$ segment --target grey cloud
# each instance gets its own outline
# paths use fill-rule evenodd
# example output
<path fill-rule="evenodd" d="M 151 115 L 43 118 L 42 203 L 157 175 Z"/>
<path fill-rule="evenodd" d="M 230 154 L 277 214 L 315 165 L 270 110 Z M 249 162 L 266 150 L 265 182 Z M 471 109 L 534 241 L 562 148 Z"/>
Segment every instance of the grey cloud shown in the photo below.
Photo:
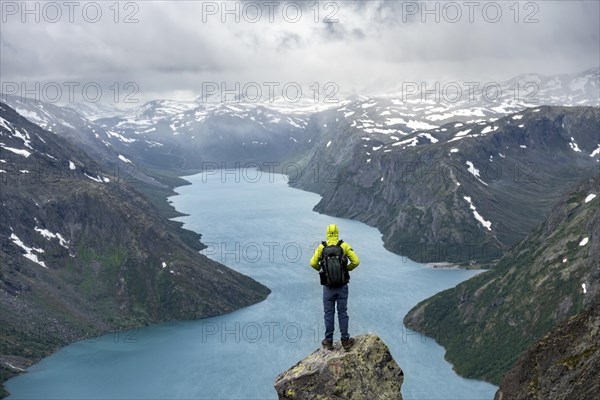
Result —
<path fill-rule="evenodd" d="M 356 39 L 358 40 L 363 39 L 366 37 L 365 33 L 360 29 L 356 28 L 351 31 L 352 38 Z"/>
<path fill-rule="evenodd" d="M 301 46 L 303 42 L 299 34 L 293 33 L 283 33 L 281 38 L 279 40 L 279 45 L 277 46 L 278 50 L 285 51 L 292 50 Z"/>
<path fill-rule="evenodd" d="M 325 39 L 332 40 L 342 40 L 347 39 L 347 32 L 343 24 L 337 23 L 324 23 L 323 26 Z"/>
<path fill-rule="evenodd" d="M 537 2 L 539 22 L 534 24 L 514 23 L 510 14 L 494 25 L 479 17 L 476 23 L 422 22 L 419 16 L 403 21 L 402 14 L 407 6 L 422 3 L 393 1 L 337 1 L 336 23 L 314 22 L 313 2 L 298 2 L 303 8 L 303 18 L 297 23 L 286 22 L 281 16 L 282 5 L 277 8 L 274 23 L 263 19 L 255 24 L 247 21 L 221 23 L 220 15 L 210 16 L 205 23 L 201 2 L 139 2 L 138 24 L 115 24 L 110 17 L 94 24 L 82 22 L 49 24 L 23 23 L 13 19 L 1 25 L 1 81 L 43 81 L 47 80 L 120 82 L 135 80 L 145 96 L 168 97 L 174 93 L 199 94 L 202 82 L 295 81 L 308 85 L 314 82 L 337 82 L 342 92 L 382 92 L 402 80 L 459 79 L 506 79 L 523 72 L 536 72 L 547 74 L 580 71 L 598 65 L 600 53 L 600 9 L 597 1 L 572 1 L 567 4 L 556 1 Z M 318 17 L 323 18 L 334 8 L 326 9 L 321 2 Z M 521 9 L 520 19 L 527 14 Z"/>

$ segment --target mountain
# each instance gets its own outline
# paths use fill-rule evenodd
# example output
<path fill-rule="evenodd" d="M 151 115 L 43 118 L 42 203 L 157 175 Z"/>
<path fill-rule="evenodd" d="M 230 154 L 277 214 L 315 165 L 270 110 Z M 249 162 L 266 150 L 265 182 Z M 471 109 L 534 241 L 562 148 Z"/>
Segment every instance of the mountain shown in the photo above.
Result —
<path fill-rule="evenodd" d="M 460 97 L 441 86 L 432 94 L 426 92 L 387 94 L 376 96 L 357 96 L 345 99 L 334 98 L 331 102 L 304 99 L 296 103 L 280 98 L 260 103 L 242 100 L 218 102 L 203 101 L 200 97 L 192 101 L 154 100 L 127 112 L 94 120 L 105 129 L 131 141 L 129 153 L 136 162 L 187 169 L 199 169 L 207 162 L 214 163 L 285 162 L 311 151 L 316 138 L 331 140 L 340 129 L 349 129 L 371 139 L 390 143 L 416 131 L 439 128 L 450 122 L 474 123 L 493 120 L 539 104 L 581 106 L 599 106 L 600 67 L 579 73 L 546 77 L 536 74 L 522 75 L 500 83 L 487 83 L 476 88 L 460 87 Z"/>
<path fill-rule="evenodd" d="M 91 121 L 68 108 L 7 96 L 21 114 L 79 145 L 95 159 L 105 160 L 103 170 L 115 171 L 141 181 L 146 192 L 164 189 L 165 183 L 154 172 L 176 174 L 207 168 L 240 166 L 291 165 L 290 183 L 294 186 L 319 193 L 324 197 L 315 210 L 328 214 L 358 219 L 381 229 L 387 249 L 419 261 L 428 262 L 446 261 L 464 264 L 479 264 L 496 260 L 542 221 L 551 207 L 574 181 L 594 173 L 600 156 L 600 141 L 597 133 L 598 107 L 527 107 L 530 103 L 512 95 L 493 102 L 480 93 L 456 102 L 398 95 L 352 98 L 315 113 L 303 105 L 296 111 L 279 103 L 270 108 L 262 104 L 245 103 L 155 100 L 131 110 Z M 500 84 L 503 94 L 535 82 L 536 98 L 540 103 L 596 105 L 600 70 L 596 68 L 576 74 L 547 77 L 527 73 Z"/>
<path fill-rule="evenodd" d="M 528 349 L 525 353 L 502 379 L 494 400 L 540 400 L 544 399 L 565 400 L 575 399 L 588 400 L 595 399 L 600 391 L 600 381 L 598 377 L 600 369 L 600 308 L 597 301 L 588 310 L 569 319 L 558 326 Z"/>
<path fill-rule="evenodd" d="M 381 229 L 387 249 L 422 262 L 446 261 L 463 264 L 491 262 L 519 241 L 544 219 L 550 208 L 573 182 L 592 173 L 600 156 L 600 141 L 597 134 L 598 107 L 527 107 L 533 103 L 598 105 L 599 68 L 575 74 L 546 77 L 536 74 L 525 74 L 498 84 L 504 96 L 494 101 L 480 91 L 454 102 L 425 95 L 406 96 L 402 93 L 376 97 L 355 96 L 315 113 L 303 103 L 294 111 L 293 104 L 262 104 L 246 102 L 209 103 L 198 99 L 191 101 L 154 100 L 134 109 L 91 121 L 68 108 L 7 96 L 21 114 L 80 145 L 96 159 L 104 160 L 103 169 L 120 173 L 142 182 L 146 192 L 164 189 L 166 184 L 156 174 L 183 174 L 205 168 L 245 166 L 269 167 L 274 164 L 291 174 L 290 184 L 324 195 L 316 211 L 360 220 Z M 535 97 L 516 96 L 514 90 L 534 85 Z"/>
<path fill-rule="evenodd" d="M 94 103 L 90 102 L 74 102 L 67 105 L 67 107 L 72 109 L 82 116 L 89 120 L 94 121 L 100 118 L 107 117 L 112 117 L 127 113 L 127 110 L 111 105 L 104 104 L 99 102 Z"/>
<path fill-rule="evenodd" d="M 121 330 L 174 319 L 194 319 L 226 313 L 263 300 L 270 291 L 257 282 L 199 254 L 203 247 L 198 236 L 182 229 L 175 223 L 164 218 L 145 196 L 119 177 L 109 174 L 81 149 L 63 138 L 32 123 L 4 104 L 0 103 L 0 172 L 1 186 L 0 253 L 1 257 L 0 288 L 2 339 L 0 353 L 2 381 L 65 344 L 111 330 Z"/>
<path fill-rule="evenodd" d="M 548 76 L 533 74 L 524 74 L 500 83 L 492 82 L 472 82 L 468 85 L 455 82 L 429 84 L 425 89 L 415 82 L 404 82 L 405 90 L 376 96 L 354 96 L 343 101 L 338 106 L 310 115 L 320 115 L 320 125 L 324 128 L 321 136 L 325 143 L 335 138 L 337 131 L 343 129 L 347 134 L 354 133 L 386 143 L 392 143 L 411 133 L 439 128 L 451 123 L 464 123 L 493 122 L 500 117 L 541 105 L 570 106 L 600 106 L 600 68 L 596 67 L 579 73 Z"/>
<path fill-rule="evenodd" d="M 530 102 L 534 101 L 538 104 L 549 105 L 572 106 L 600 106 L 600 67 L 595 67 L 578 73 L 560 74 L 549 76 L 532 73 L 519 75 L 502 83 L 501 85 L 503 93 L 516 93 L 517 88 L 520 89 L 520 97 L 526 102 Z"/>
<path fill-rule="evenodd" d="M 289 115 L 251 103 L 203 103 L 156 100 L 145 104 L 127 115 L 97 120 L 104 128 L 134 140 L 130 147 L 134 157 L 150 165 L 186 169 L 202 169 L 206 163 L 227 164 L 258 162 L 277 162 L 288 158 L 292 154 L 300 149 L 306 123 L 306 118 L 302 116 Z M 148 147 L 148 143 L 154 144 Z"/>
<path fill-rule="evenodd" d="M 471 279 L 421 302 L 408 313 L 404 320 L 405 326 L 433 337 L 446 348 L 446 359 L 453 363 L 456 371 L 463 376 L 487 380 L 497 384 L 527 348 L 567 318 L 589 308 L 600 296 L 600 270 L 597 265 L 600 258 L 600 175 L 586 179 L 567 194 L 554 206 L 546 220 L 522 241 L 503 256 L 494 268 Z"/>
<path fill-rule="evenodd" d="M 165 186 L 141 169 L 132 157 L 131 147 L 138 139 L 125 137 L 113 131 L 108 130 L 79 113 L 85 106 L 71 107 L 61 106 L 50 103 L 12 95 L 0 95 L 1 99 L 21 115 L 37 125 L 62 137 L 81 148 L 96 161 L 98 167 L 114 175 L 119 174 L 123 179 L 138 180 L 159 187 Z M 155 146 L 150 142 L 144 142 L 144 146 Z"/>
<path fill-rule="evenodd" d="M 323 197 L 314 210 L 330 215 L 356 219 L 380 228 L 387 249 L 422 262 L 484 263 L 495 260 L 521 240 L 544 219 L 552 206 L 574 184 L 583 178 L 597 174 L 600 157 L 600 139 L 598 135 L 600 109 L 596 107 L 555 107 L 541 106 L 503 117 L 492 122 L 450 123 L 435 129 L 415 132 L 390 141 L 358 133 L 347 121 L 341 122 L 333 135 L 316 136 L 314 150 L 298 162 L 308 171 L 321 170 L 321 174 L 310 173 L 289 181 L 295 186 L 319 192 Z M 337 115 L 331 110 L 325 120 L 330 121 Z"/>
<path fill-rule="evenodd" d="M 439 128 L 451 122 L 474 123 L 494 120 L 539 104 L 581 106 L 599 106 L 600 67 L 579 73 L 548 76 L 526 74 L 501 82 L 483 82 L 479 84 L 437 83 L 423 92 L 420 85 L 413 83 L 403 91 L 372 96 L 353 96 L 343 99 L 333 95 L 331 99 L 304 97 L 297 101 L 280 97 L 264 102 L 254 102 L 238 98 L 233 101 L 216 102 L 201 96 L 189 101 L 153 100 L 133 109 L 123 110 L 94 103 L 84 104 L 74 103 L 66 107 L 3 94 L 2 99 L 26 117 L 45 128 L 75 141 L 98 160 L 105 159 L 125 170 L 134 166 L 141 179 L 155 185 L 140 171 L 161 170 L 197 170 L 214 163 L 233 166 L 237 163 L 283 163 L 297 159 L 313 149 L 316 139 L 333 140 L 341 129 L 387 143 L 397 142 L 403 137 L 417 131 Z"/>

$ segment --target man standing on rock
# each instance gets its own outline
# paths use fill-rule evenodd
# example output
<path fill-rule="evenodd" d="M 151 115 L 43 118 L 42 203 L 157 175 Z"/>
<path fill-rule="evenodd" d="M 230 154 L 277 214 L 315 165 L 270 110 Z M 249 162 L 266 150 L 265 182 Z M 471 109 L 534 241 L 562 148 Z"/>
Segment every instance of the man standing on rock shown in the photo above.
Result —
<path fill-rule="evenodd" d="M 334 320 L 336 303 L 337 309 L 339 326 L 341 333 L 341 343 L 345 350 L 349 350 L 355 342 L 348 332 L 348 319 L 347 308 L 349 273 L 359 265 L 360 260 L 349 244 L 338 238 L 339 234 L 337 225 L 331 223 L 326 230 L 326 240 L 319 245 L 310 261 L 310 266 L 319 272 L 323 289 L 323 297 L 325 328 L 325 338 L 321 343 L 328 351 L 333 349 Z"/>

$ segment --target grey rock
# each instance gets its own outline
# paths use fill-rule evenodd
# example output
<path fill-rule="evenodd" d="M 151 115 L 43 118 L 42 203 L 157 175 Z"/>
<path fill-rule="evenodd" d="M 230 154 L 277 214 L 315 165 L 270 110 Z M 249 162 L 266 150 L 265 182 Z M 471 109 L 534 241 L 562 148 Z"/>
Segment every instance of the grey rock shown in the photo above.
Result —
<path fill-rule="evenodd" d="M 577 399 L 581 400 L 596 399 L 600 389 L 600 308 L 597 301 L 588 311 L 573 317 L 553 330 L 538 342 L 531 346 L 515 365 L 505 376 L 496 395 L 494 400 L 534 400 L 549 399 L 560 400 Z"/>
<path fill-rule="evenodd" d="M 549 214 L 554 204 L 580 181 L 598 173 L 598 125 L 600 109 L 596 107 L 565 107 L 541 106 L 503 117 L 493 122 L 449 123 L 438 129 L 408 134 L 396 142 L 372 139 L 360 131 L 345 125 L 321 136 L 320 143 L 305 160 L 307 170 L 314 171 L 321 167 L 319 176 L 311 173 L 289 183 L 299 188 L 317 192 L 323 196 L 314 210 L 329 215 L 360 220 L 382 231 L 385 248 L 419 262 L 449 262 L 467 265 L 493 265 L 511 248 L 533 231 Z M 335 166 L 330 174 L 323 167 L 330 164 Z M 492 225 L 487 227 L 481 219 Z"/>
<path fill-rule="evenodd" d="M 388 348 L 382 340 L 375 335 L 368 334 L 356 337 L 356 343 L 349 351 L 345 351 L 339 343 L 335 343 L 333 351 L 320 348 L 277 377 L 275 387 L 280 400 L 297 399 L 342 399 L 346 400 L 379 399 L 402 399 L 401 390 L 404 375 L 401 369 L 391 355 Z"/>

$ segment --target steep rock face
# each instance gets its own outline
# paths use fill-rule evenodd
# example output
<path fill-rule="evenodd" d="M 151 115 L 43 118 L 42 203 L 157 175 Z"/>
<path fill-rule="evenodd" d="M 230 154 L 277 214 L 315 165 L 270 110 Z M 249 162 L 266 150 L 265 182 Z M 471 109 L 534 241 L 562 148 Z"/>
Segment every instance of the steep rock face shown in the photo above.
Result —
<path fill-rule="evenodd" d="M 356 337 L 356 344 L 347 352 L 337 343 L 332 351 L 320 348 L 277 377 L 275 387 L 280 400 L 302 399 L 307 400 L 313 399 L 352 400 L 375 399 L 383 400 L 388 399 L 402 400 L 401 387 L 403 380 L 403 372 L 391 355 L 388 348 L 379 337 L 370 334 Z"/>
<path fill-rule="evenodd" d="M 433 337 L 447 349 L 446 358 L 453 363 L 456 371 L 463 376 L 487 380 L 497 384 L 518 358 L 528 347 L 566 319 L 589 308 L 600 293 L 600 270 L 597 265 L 600 257 L 600 176 L 584 180 L 554 207 L 548 218 L 525 239 L 506 254 L 493 269 L 421 302 L 406 315 L 404 322 L 408 327 Z"/>
<path fill-rule="evenodd" d="M 577 399 L 581 400 L 596 399 L 600 390 L 600 302 L 596 302 L 588 311 L 571 318 L 553 330 L 528 350 L 504 377 L 494 400 L 540 400 L 544 399 L 563 400 Z"/>
<path fill-rule="evenodd" d="M 439 129 L 411 133 L 396 141 L 370 138 L 341 123 L 334 132 L 320 139 L 324 143 L 315 146 L 312 154 L 302 161 L 310 173 L 290 183 L 301 188 L 316 191 L 324 196 L 314 209 L 325 214 L 361 220 L 381 230 L 386 248 L 420 262 L 486 263 L 496 261 L 545 219 L 553 205 L 579 181 L 597 173 L 600 154 L 597 126 L 600 119 L 600 109 L 596 107 L 543 107 L 529 109 L 490 122 L 464 123 L 450 123 Z M 313 173 L 321 167 L 319 176 Z"/>

